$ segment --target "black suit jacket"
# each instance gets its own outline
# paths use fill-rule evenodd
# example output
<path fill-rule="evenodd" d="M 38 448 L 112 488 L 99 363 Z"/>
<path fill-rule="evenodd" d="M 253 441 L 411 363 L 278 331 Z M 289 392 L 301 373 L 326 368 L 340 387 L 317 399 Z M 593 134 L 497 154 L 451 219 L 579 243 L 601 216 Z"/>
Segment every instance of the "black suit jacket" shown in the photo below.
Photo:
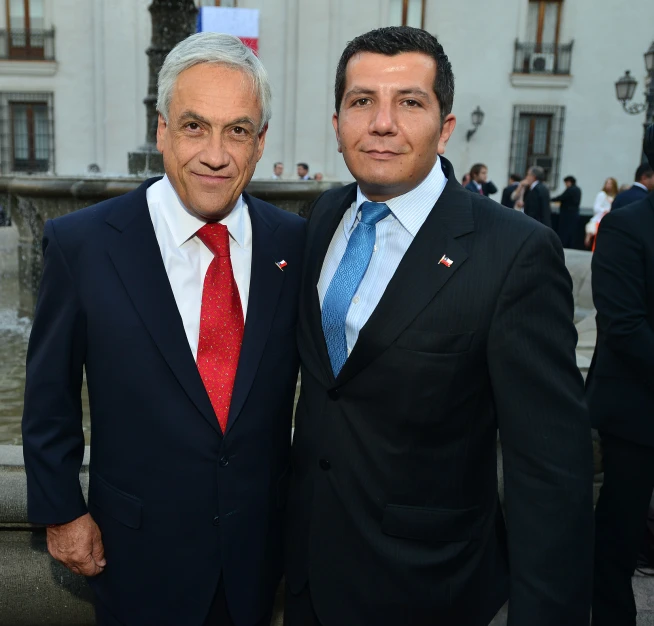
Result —
<path fill-rule="evenodd" d="M 551 227 L 552 224 L 551 219 L 550 196 L 549 191 L 544 183 L 540 182 L 532 189 L 528 189 L 525 193 L 524 200 L 524 213 L 529 216 L 540 222 L 546 226 Z"/>
<path fill-rule="evenodd" d="M 646 190 L 636 185 L 632 185 L 629 189 L 619 193 L 612 202 L 611 209 L 612 211 L 646 198 L 648 194 Z"/>
<path fill-rule="evenodd" d="M 338 377 L 333 376 L 322 329 L 317 284 L 326 252 L 344 212 L 356 198 L 355 184 L 320 196 L 309 219 L 298 330 L 303 382 L 297 410 L 288 514 L 286 580 L 292 592 L 299 592 L 308 581 L 316 612 L 324 626 L 356 625 L 395 626 L 486 626 L 508 596 L 512 624 L 587 626 L 589 618 L 592 540 L 592 475 L 590 426 L 583 398 L 583 382 L 576 365 L 571 282 L 556 233 L 480 195 L 467 193 L 456 181 L 450 163 L 442 159 L 449 182 L 401 262 Z M 498 499 L 496 456 L 498 426 L 503 446 L 508 536 L 505 531 Z M 453 262 L 449 268 L 440 261 L 444 254 Z"/>
<path fill-rule="evenodd" d="M 578 213 L 579 211 L 581 200 L 581 189 L 575 185 L 572 185 L 564 190 L 562 194 L 551 199 L 552 202 L 560 202 L 560 213 Z"/>
<path fill-rule="evenodd" d="M 83 368 L 87 376 L 91 413 L 91 452 L 88 509 L 102 531 L 107 561 L 106 571 L 90 580 L 99 601 L 127 626 L 201 625 L 207 613 L 222 573 L 230 611 L 236 625 L 250 626 L 270 610 L 282 567 L 282 520 L 287 488 L 292 410 L 298 370 L 295 330 L 305 225 L 299 217 L 245 195 L 251 220 L 253 244 L 250 293 L 243 341 L 226 432 L 223 436 L 197 369 L 170 286 L 146 202 L 146 190 L 154 178 L 130 193 L 46 223 L 44 239 L 45 266 L 29 347 L 23 430 L 30 521 L 50 524 L 67 522 L 87 512 L 78 477 L 84 449 L 80 396 Z M 274 264 L 281 259 L 288 261 L 283 272 Z"/>
<path fill-rule="evenodd" d="M 514 183 L 504 188 L 502 195 L 501 204 L 508 208 L 514 208 L 515 204 L 515 201 L 511 199 L 512 193 L 516 190 L 520 183 Z"/>
<path fill-rule="evenodd" d="M 598 231 L 596 247 L 592 262 L 592 285 L 594 302 L 597 310 L 597 342 L 592 365 L 587 380 L 588 403 L 594 427 L 606 432 L 640 444 L 654 446 L 654 239 L 654 193 L 648 197 L 617 212 L 612 211 L 603 218 Z"/>
<path fill-rule="evenodd" d="M 482 187 L 483 195 L 487 195 L 486 196 L 497 193 L 498 189 L 490 180 L 486 182 L 482 183 Z M 471 192 L 479 194 L 479 190 L 473 181 L 470 181 L 465 188 Z"/>

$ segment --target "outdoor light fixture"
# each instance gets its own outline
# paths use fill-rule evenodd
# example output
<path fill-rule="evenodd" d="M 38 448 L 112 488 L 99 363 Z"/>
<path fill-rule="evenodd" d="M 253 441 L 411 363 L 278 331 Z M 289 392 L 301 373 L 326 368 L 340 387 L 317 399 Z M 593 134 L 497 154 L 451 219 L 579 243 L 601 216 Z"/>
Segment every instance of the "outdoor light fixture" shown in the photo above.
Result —
<path fill-rule="evenodd" d="M 484 117 L 484 113 L 478 105 L 475 110 L 472 112 L 471 117 L 473 128 L 467 131 L 466 138 L 469 142 L 471 138 L 475 133 L 477 129 L 483 122 Z"/>
<path fill-rule="evenodd" d="M 630 71 L 626 71 L 625 75 L 615 83 L 616 93 L 616 97 L 621 103 L 626 113 L 633 115 L 640 114 L 645 111 L 646 112 L 644 126 L 645 130 L 644 143 L 646 142 L 647 138 L 648 127 L 654 123 L 654 43 L 653 41 L 648 50 L 644 54 L 644 59 L 648 77 L 645 87 L 645 102 L 639 103 L 628 104 L 634 96 L 638 82 L 630 75 Z M 642 155 L 642 161 L 647 163 L 647 157 L 644 152 Z"/>
<path fill-rule="evenodd" d="M 638 82 L 631 76 L 630 71 L 626 71 L 625 75 L 615 83 L 616 93 L 616 97 L 622 104 L 625 111 L 630 114 L 635 115 L 639 114 L 649 108 L 646 123 L 651 123 L 650 117 L 653 115 L 654 103 L 654 43 L 653 41 L 647 52 L 644 53 L 644 58 L 646 70 L 648 74 L 649 88 L 646 87 L 646 97 L 644 103 L 635 103 L 628 105 L 634 96 Z"/>
<path fill-rule="evenodd" d="M 622 104 L 625 111 L 630 114 L 641 114 L 645 109 L 648 103 L 637 103 L 627 106 L 627 103 L 633 98 L 638 82 L 630 75 L 630 71 L 627 70 L 624 76 L 619 79 L 615 84 L 617 98 Z"/>

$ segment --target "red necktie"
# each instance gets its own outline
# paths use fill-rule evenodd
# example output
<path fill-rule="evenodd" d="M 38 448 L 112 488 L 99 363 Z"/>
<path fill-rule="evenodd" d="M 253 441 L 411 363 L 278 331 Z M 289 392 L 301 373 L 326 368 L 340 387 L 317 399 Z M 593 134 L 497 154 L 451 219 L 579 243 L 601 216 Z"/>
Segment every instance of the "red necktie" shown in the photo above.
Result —
<path fill-rule="evenodd" d="M 200 328 L 197 358 L 197 366 L 223 433 L 225 432 L 244 330 L 244 318 L 238 288 L 233 275 L 230 253 L 228 229 L 225 225 L 214 223 L 204 225 L 197 233 L 197 237 L 214 253 L 214 258 L 209 266 L 204 280 L 202 296 Z"/>
<path fill-rule="evenodd" d="M 483 189 L 483 187 L 481 187 L 479 188 L 479 192 L 481 195 L 485 195 Z"/>

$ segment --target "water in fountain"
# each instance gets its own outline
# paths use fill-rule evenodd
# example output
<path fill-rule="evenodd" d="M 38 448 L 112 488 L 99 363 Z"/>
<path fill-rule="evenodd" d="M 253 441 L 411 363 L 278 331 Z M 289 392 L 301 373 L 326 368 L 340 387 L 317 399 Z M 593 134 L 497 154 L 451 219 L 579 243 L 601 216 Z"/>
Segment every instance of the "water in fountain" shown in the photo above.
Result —
<path fill-rule="evenodd" d="M 25 363 L 31 324 L 31 319 L 19 315 L 20 288 L 17 271 L 17 234 L 13 228 L 1 227 L 0 232 L 0 444 L 21 445 L 21 420 L 23 409 L 23 399 L 25 384 Z M 86 390 L 84 385 L 83 402 L 85 435 L 88 443 L 88 403 Z"/>

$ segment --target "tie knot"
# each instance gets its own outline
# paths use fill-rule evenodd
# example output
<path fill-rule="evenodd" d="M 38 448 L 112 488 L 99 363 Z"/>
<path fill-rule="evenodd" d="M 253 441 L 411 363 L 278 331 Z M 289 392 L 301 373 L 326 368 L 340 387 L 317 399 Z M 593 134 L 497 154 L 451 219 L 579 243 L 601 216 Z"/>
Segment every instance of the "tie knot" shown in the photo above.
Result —
<path fill-rule="evenodd" d="M 230 257 L 229 238 L 229 233 L 226 225 L 217 223 L 208 223 L 198 230 L 196 234 L 199 239 L 211 250 L 215 257 Z"/>
<path fill-rule="evenodd" d="M 361 214 L 360 219 L 361 222 L 368 225 L 374 225 L 379 221 L 390 215 L 390 210 L 385 203 L 380 203 L 367 201 L 361 204 L 360 209 Z"/>

